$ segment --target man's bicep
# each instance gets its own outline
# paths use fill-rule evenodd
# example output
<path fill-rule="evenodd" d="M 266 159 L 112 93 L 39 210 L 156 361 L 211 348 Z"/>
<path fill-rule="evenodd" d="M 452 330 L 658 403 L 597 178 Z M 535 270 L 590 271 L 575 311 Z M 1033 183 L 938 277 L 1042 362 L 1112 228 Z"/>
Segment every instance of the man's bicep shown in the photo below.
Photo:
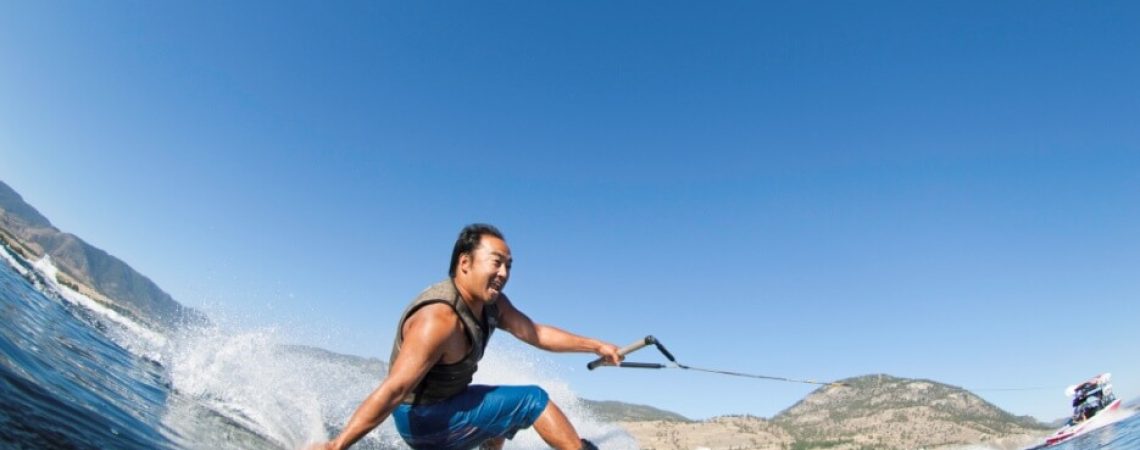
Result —
<path fill-rule="evenodd" d="M 408 320 L 403 331 L 403 339 L 398 356 L 390 368 L 388 378 L 392 381 L 406 383 L 409 389 L 415 386 L 431 367 L 442 358 L 444 345 L 451 332 L 454 322 L 446 317 L 430 314 L 430 311 L 420 311 Z"/>
<path fill-rule="evenodd" d="M 500 311 L 500 326 L 515 336 L 529 343 L 533 343 L 536 338 L 536 330 L 535 325 L 531 319 L 512 305 L 509 300 L 501 303 L 499 307 Z"/>

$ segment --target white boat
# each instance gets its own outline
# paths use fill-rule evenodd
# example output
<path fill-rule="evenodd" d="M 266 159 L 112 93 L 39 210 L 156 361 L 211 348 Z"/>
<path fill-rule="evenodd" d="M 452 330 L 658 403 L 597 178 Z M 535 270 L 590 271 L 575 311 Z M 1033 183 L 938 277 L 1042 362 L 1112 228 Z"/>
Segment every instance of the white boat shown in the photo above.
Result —
<path fill-rule="evenodd" d="M 1121 400 L 1117 399 L 1111 403 L 1096 415 L 1081 422 L 1064 427 L 1046 439 L 1046 446 L 1055 445 L 1103 426 L 1115 422 L 1114 413 L 1120 409 Z"/>
<path fill-rule="evenodd" d="M 1121 407 L 1121 400 L 1116 399 L 1109 381 L 1112 374 L 1104 373 L 1090 379 L 1080 384 L 1071 386 L 1066 391 L 1067 396 L 1073 397 L 1074 416 L 1068 424 L 1046 439 L 1044 446 L 1052 446 L 1089 432 L 1114 422 Z"/>

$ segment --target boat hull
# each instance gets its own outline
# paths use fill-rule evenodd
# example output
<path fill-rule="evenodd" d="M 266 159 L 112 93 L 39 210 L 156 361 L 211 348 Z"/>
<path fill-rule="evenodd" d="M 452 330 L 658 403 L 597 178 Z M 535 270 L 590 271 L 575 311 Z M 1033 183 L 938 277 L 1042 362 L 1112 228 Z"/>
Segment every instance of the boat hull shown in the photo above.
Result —
<path fill-rule="evenodd" d="M 1080 423 L 1064 427 L 1046 439 L 1046 446 L 1051 446 L 1062 442 L 1093 430 L 1111 422 L 1112 413 L 1120 409 L 1121 405 L 1121 400 L 1117 399 L 1104 408 L 1092 417 Z"/>

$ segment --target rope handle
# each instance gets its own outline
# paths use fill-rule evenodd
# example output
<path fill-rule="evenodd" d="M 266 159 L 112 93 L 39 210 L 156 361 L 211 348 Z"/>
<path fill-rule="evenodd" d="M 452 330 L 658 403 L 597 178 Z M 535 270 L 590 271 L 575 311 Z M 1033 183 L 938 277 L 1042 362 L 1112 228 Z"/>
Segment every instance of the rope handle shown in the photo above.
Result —
<path fill-rule="evenodd" d="M 647 346 L 656 344 L 660 347 L 655 338 L 651 335 L 644 338 L 618 350 L 619 355 L 624 356 Z M 608 362 L 603 358 L 599 358 L 587 364 L 588 370 L 593 370 L 600 366 L 613 366 L 616 365 Z M 631 367 L 648 368 L 641 364 L 637 363 L 620 363 L 619 366 L 624 367 Z M 633 364 L 628 366 L 625 364 Z"/>

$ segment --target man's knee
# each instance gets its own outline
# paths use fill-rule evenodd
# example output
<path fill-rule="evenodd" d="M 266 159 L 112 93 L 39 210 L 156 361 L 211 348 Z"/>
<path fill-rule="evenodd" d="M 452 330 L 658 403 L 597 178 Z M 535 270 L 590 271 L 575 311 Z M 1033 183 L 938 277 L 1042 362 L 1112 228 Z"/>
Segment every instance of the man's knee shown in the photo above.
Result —
<path fill-rule="evenodd" d="M 515 387 L 521 392 L 522 404 L 522 411 L 525 411 L 525 426 L 531 426 L 544 412 L 550 404 L 554 404 L 549 400 L 549 394 L 541 387 L 533 385 Z"/>

